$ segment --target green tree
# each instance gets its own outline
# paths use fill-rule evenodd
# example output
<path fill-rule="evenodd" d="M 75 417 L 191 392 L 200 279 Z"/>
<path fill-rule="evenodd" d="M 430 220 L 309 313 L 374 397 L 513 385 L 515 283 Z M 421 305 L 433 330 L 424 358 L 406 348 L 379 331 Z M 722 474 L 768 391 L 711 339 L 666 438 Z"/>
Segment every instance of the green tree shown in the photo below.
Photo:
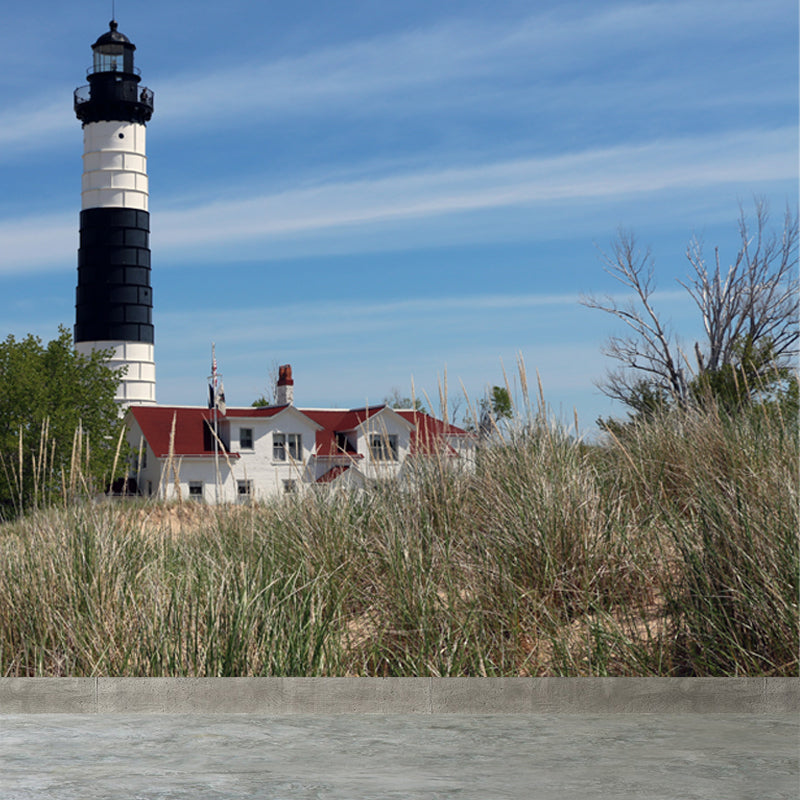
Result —
<path fill-rule="evenodd" d="M 669 394 L 662 388 L 645 379 L 640 379 L 631 386 L 624 402 L 628 409 L 628 421 L 623 421 L 610 417 L 597 417 L 596 424 L 602 430 L 609 431 L 615 435 L 619 433 L 629 424 L 649 421 L 662 412 L 669 406 L 670 400 Z"/>
<path fill-rule="evenodd" d="M 494 417 L 498 420 L 511 418 L 513 413 L 513 407 L 509 392 L 507 388 L 499 386 L 492 386 L 490 397 L 491 410 Z"/>
<path fill-rule="evenodd" d="M 690 384 L 693 399 L 701 404 L 712 400 L 729 412 L 738 411 L 754 402 L 781 402 L 785 394 L 788 401 L 792 392 L 796 393 L 796 381 L 792 381 L 792 369 L 787 365 L 779 365 L 776 361 L 773 344 L 768 340 L 757 343 L 748 335 L 736 342 L 729 359 L 714 371 L 704 371 L 697 375 Z"/>
<path fill-rule="evenodd" d="M 489 436 L 494 433 L 499 433 L 503 422 L 512 418 L 513 414 L 513 404 L 508 389 L 494 384 L 480 402 L 480 408 L 479 431 L 482 436 Z"/>
<path fill-rule="evenodd" d="M 397 387 L 393 387 L 390 394 L 383 398 L 383 403 L 393 409 L 412 409 L 422 413 L 427 413 L 426 407 L 418 397 L 412 398 L 402 395 L 400 391 Z"/>
<path fill-rule="evenodd" d="M 85 357 L 74 350 L 70 331 L 61 325 L 58 337 L 44 345 L 40 338 L 30 335 L 20 340 L 10 335 L 0 344 L 0 473 L 0 513 L 23 509 L 55 498 L 66 488 L 85 488 L 92 492 L 104 490 L 106 481 L 110 481 L 122 425 L 119 408 L 114 397 L 122 371 L 110 369 L 104 362 L 108 354 L 99 351 Z M 125 459 L 121 457 L 116 460 L 120 471 L 124 471 Z"/>

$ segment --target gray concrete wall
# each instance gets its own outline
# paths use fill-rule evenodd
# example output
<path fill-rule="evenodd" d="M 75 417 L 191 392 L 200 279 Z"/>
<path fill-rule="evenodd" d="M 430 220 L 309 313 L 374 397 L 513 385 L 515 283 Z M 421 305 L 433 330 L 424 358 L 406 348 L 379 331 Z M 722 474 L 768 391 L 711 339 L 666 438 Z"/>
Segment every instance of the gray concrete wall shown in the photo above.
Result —
<path fill-rule="evenodd" d="M 406 714 L 669 713 L 800 713 L 800 678 L 353 678 L 1 678 L 0 683 L 0 714 L 67 713 L 121 714 L 126 713 L 174 714 L 179 713 L 243 713 L 265 715 L 308 714 Z"/>

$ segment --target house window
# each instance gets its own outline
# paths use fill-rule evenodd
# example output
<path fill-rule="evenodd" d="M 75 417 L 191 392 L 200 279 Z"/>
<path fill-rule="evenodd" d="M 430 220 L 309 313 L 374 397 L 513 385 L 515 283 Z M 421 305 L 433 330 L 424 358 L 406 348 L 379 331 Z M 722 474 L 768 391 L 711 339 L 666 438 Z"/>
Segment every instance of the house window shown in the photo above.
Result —
<path fill-rule="evenodd" d="M 396 461 L 398 458 L 398 446 L 397 435 L 375 434 L 370 436 L 370 450 L 371 456 L 374 460 L 385 461 Z"/>
<path fill-rule="evenodd" d="M 253 492 L 253 484 L 251 480 L 237 480 L 237 503 L 242 504 L 248 504 L 251 500 Z"/>
<path fill-rule="evenodd" d="M 353 446 L 345 432 L 335 432 L 337 452 L 355 452 L 355 448 Z"/>
<path fill-rule="evenodd" d="M 199 481 L 189 481 L 189 499 L 198 502 L 202 502 L 204 498 L 203 482 Z"/>
<path fill-rule="evenodd" d="M 296 481 L 287 479 L 288 480 L 283 480 L 283 488 L 284 494 L 290 494 L 296 492 Z"/>
<path fill-rule="evenodd" d="M 275 433 L 273 436 L 273 460 L 278 461 L 287 461 L 287 455 L 291 460 L 298 461 L 302 460 L 302 441 L 301 434 L 281 434 Z"/>
<path fill-rule="evenodd" d="M 253 428 L 239 428 L 239 442 L 240 450 L 253 450 Z"/>

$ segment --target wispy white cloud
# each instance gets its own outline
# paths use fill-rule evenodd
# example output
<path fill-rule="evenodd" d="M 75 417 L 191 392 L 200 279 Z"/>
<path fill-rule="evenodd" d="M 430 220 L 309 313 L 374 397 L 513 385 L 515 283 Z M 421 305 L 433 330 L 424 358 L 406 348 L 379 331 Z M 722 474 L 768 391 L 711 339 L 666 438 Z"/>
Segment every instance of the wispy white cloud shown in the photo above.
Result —
<path fill-rule="evenodd" d="M 154 238 L 163 257 L 195 253 L 210 246 L 225 245 L 229 258 L 243 257 L 250 242 L 296 237 L 331 229 L 379 226 L 384 223 L 405 223 L 396 244 L 406 247 L 414 221 L 512 207 L 533 207 L 567 201 L 646 196 L 678 188 L 696 189 L 723 184 L 759 187 L 770 181 L 793 180 L 797 169 L 796 130 L 786 128 L 772 131 L 754 131 L 663 141 L 541 158 L 492 163 L 459 169 L 435 170 L 329 183 L 279 193 L 251 196 L 252 184 L 241 187 L 239 194 L 249 199 L 159 210 L 154 217 Z M 37 267 L 46 268 L 63 262 L 63 253 L 74 251 L 75 231 L 74 214 L 13 220 L 0 224 L 0 273 L 12 273 Z"/>
<path fill-rule="evenodd" d="M 282 306 L 274 315 L 263 308 L 238 308 L 236 313 L 210 308 L 201 313 L 169 313 L 159 314 L 159 337 L 170 345 L 158 349 L 160 384 L 167 394 L 161 400 L 186 402 L 188 386 L 199 395 L 207 366 L 206 345 L 214 338 L 231 403 L 248 403 L 264 390 L 271 358 L 291 362 L 295 366 L 299 402 L 312 405 L 354 405 L 368 400 L 378 401 L 395 385 L 408 392 L 413 375 L 417 393 L 438 401 L 438 383 L 447 371 L 452 401 L 462 398 L 461 383 L 471 398 L 480 396 L 487 382 L 501 383 L 504 366 L 511 382 L 515 381 L 517 355 L 524 354 L 531 383 L 539 372 L 548 398 L 556 396 L 570 414 L 574 405 L 588 413 L 587 422 L 606 410 L 591 401 L 591 381 L 601 377 L 607 365 L 600 351 L 606 328 L 596 325 L 596 312 L 581 307 L 575 294 L 491 294 L 471 297 L 452 295 L 392 302 L 359 302 L 355 314 L 341 314 L 341 306 L 319 302 Z M 689 304 L 684 290 L 658 292 L 654 300 L 667 316 Z M 303 319 L 302 325 L 287 325 L 286 319 Z"/>
<path fill-rule="evenodd" d="M 197 126 L 216 126 L 263 113 L 287 115 L 329 113 L 332 106 L 346 105 L 357 112 L 366 107 L 374 114 L 376 103 L 426 103 L 426 88 L 437 87 L 437 102 L 450 105 L 469 101 L 470 94 L 487 78 L 514 84 L 525 74 L 544 90 L 558 75 L 574 76 L 599 61 L 618 59 L 626 52 L 653 49 L 654 42 L 692 41 L 711 24 L 720 38 L 787 13 L 784 0 L 766 0 L 757 6 L 737 0 L 722 0 L 718 2 L 610 3 L 577 15 L 565 8 L 513 20 L 465 19 L 451 20 L 432 27 L 356 41 L 268 63 L 252 61 L 213 74 L 182 76 L 160 82 L 160 119 L 168 121 L 192 118 Z M 455 82 L 464 86 L 464 91 L 440 93 Z M 214 114 L 198 114 L 198 109 L 213 109 Z M 652 75 L 644 80 L 652 94 Z M 683 103 L 690 102 L 691 96 L 684 95 Z"/>
<path fill-rule="evenodd" d="M 658 51 L 657 43 L 670 39 L 670 53 L 679 40 L 690 43 L 712 25 L 717 37 L 736 39 L 740 32 L 786 17 L 785 0 L 762 0 L 757 4 L 735 0 L 711 2 L 611 3 L 577 14 L 567 7 L 511 20 L 471 18 L 454 19 L 429 27 L 353 41 L 271 61 L 251 59 L 229 69 L 167 77 L 150 72 L 149 81 L 157 90 L 157 114 L 162 134 L 191 122 L 194 133 L 203 128 L 231 128 L 267 115 L 328 115 L 337 107 L 352 113 L 393 109 L 399 105 L 468 104 L 485 90 L 485 80 L 495 82 L 491 91 L 509 93 L 522 75 L 537 86 L 541 101 L 557 102 L 560 92 L 551 90 L 563 76 L 569 75 L 569 94 L 574 97 L 579 73 L 585 90 L 592 89 L 595 64 L 642 48 Z M 71 90 L 67 85 L 0 111 L 0 159 L 22 150 L 52 147 L 75 122 L 64 99 Z M 652 100 L 654 93 L 674 94 L 675 82 L 687 88 L 698 76 L 683 75 L 676 64 L 668 85 L 660 87 L 649 74 L 640 80 Z M 634 73 L 618 77 L 629 101 Z M 697 93 L 683 91 L 680 102 L 690 104 Z M 605 86 L 606 99 L 613 95 L 613 81 Z M 526 82 L 525 101 L 534 105 Z"/>
<path fill-rule="evenodd" d="M 0 222 L 0 274 L 25 274 L 34 271 L 48 271 L 67 268 L 75 269 L 75 261 L 71 256 L 77 251 L 77 213 L 69 214 L 55 214 L 8 220 Z"/>
<path fill-rule="evenodd" d="M 54 142 L 67 144 L 71 141 L 70 132 L 74 133 L 77 123 L 71 112 L 70 97 L 72 89 L 66 84 L 58 95 L 51 93 L 24 102 L 17 106 L 0 111 L 0 161 L 13 160 L 19 152 L 53 147 Z"/>
<path fill-rule="evenodd" d="M 281 305 L 279 314 L 265 313 L 264 306 L 238 307 L 233 317 L 229 309 L 206 308 L 201 316 L 196 309 L 166 312 L 159 315 L 159 330 L 170 341 L 183 343 L 182 349 L 194 349 L 197 337 L 215 330 L 218 343 L 228 345 L 237 350 L 239 345 L 255 341 L 271 342 L 271 346 L 290 346 L 296 350 L 310 346 L 314 352 L 324 351 L 326 339 L 336 342 L 336 348 L 349 337 L 360 340 L 362 349 L 372 346 L 385 349 L 387 340 L 403 331 L 403 347 L 413 347 L 414 336 L 422 336 L 433 327 L 454 332 L 459 340 L 465 327 L 497 327 L 496 322 L 502 320 L 507 324 L 509 314 L 521 314 L 530 320 L 528 337 L 540 327 L 550 326 L 549 317 L 539 314 L 537 324 L 529 315 L 531 311 L 554 310 L 560 317 L 566 311 L 585 316 L 578 294 L 554 294 L 540 293 L 506 294 L 489 293 L 469 296 L 447 295 L 412 298 L 389 302 L 358 301 L 357 314 L 342 314 L 341 305 L 319 301 Z M 658 306 L 673 309 L 690 304 L 683 289 L 655 291 L 651 300 Z M 287 326 L 286 319 L 303 319 L 302 326 Z M 628 299 L 627 295 L 615 294 L 610 297 L 618 302 Z M 476 345 L 470 341 L 469 346 L 474 349 Z"/>
<path fill-rule="evenodd" d="M 184 247 L 218 241 L 293 235 L 326 228 L 377 223 L 387 220 L 416 218 L 555 201 L 651 193 L 678 187 L 698 187 L 728 183 L 744 184 L 793 179 L 796 171 L 796 133 L 792 128 L 773 131 L 755 131 L 663 141 L 542 158 L 518 160 L 477 166 L 322 185 L 231 202 L 212 203 L 183 210 L 166 210 L 159 213 L 159 243 L 162 248 Z"/>
<path fill-rule="evenodd" d="M 574 209 L 558 217 L 551 212 L 556 205 L 652 197 L 676 189 L 691 190 L 733 184 L 738 192 L 760 191 L 769 181 L 791 181 L 796 173 L 795 133 L 791 129 L 659 142 L 546 158 L 494 163 L 460 169 L 433 170 L 350 181 L 338 181 L 271 195 L 253 195 L 246 188 L 239 193 L 251 199 L 207 204 L 183 210 L 163 210 L 156 217 L 155 240 L 165 258 L 220 246 L 244 259 L 263 258 L 268 251 L 254 243 L 294 241 L 305 247 L 309 237 L 329 232 L 359 245 L 353 231 L 385 231 L 376 249 L 403 249 L 418 236 L 417 228 L 467 215 L 472 221 L 469 226 L 449 228 L 450 243 L 471 240 L 476 220 L 502 209 L 527 210 L 523 215 L 483 232 L 486 241 L 508 236 L 510 225 L 532 234 L 530 210 L 547 209 L 551 228 L 539 234 L 564 235 L 575 226 Z M 337 244 L 347 251 L 347 242 Z"/>

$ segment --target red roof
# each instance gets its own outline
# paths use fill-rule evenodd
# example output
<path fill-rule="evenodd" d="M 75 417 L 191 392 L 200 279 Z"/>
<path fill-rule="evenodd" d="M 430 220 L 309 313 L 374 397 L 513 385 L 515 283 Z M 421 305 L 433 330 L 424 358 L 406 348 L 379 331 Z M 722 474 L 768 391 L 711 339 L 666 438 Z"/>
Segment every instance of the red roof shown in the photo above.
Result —
<path fill-rule="evenodd" d="M 157 457 L 166 457 L 169 453 L 169 443 L 174 418 L 175 422 L 174 455 L 186 457 L 214 456 L 214 441 L 210 429 L 212 410 L 201 407 L 148 406 L 132 406 L 130 410 L 140 427 L 145 438 Z M 364 458 L 349 447 L 343 449 L 337 445 L 336 434 L 353 431 L 362 423 L 385 409 L 385 405 L 345 410 L 295 409 L 321 427 L 316 433 L 316 455 L 320 457 L 336 457 Z M 414 427 L 411 434 L 411 455 L 441 452 L 455 456 L 455 450 L 445 441 L 446 437 L 467 435 L 464 430 L 424 413 L 411 410 L 400 410 L 395 412 Z M 288 407 L 284 405 L 258 408 L 229 408 L 224 419 L 273 417 Z M 229 457 L 239 458 L 239 453 L 228 453 Z"/>
<path fill-rule="evenodd" d="M 453 456 L 457 455 L 455 449 L 446 441 L 446 437 L 455 437 L 468 436 L 466 431 L 422 412 L 411 410 L 398 410 L 396 413 L 415 426 L 411 436 L 411 444 L 410 455 L 429 455 L 437 452 Z"/>
<path fill-rule="evenodd" d="M 380 412 L 385 406 L 381 405 L 357 409 L 338 410 L 299 409 L 304 414 L 321 426 L 316 435 L 316 449 L 315 454 L 320 457 L 343 456 L 348 456 L 352 458 L 364 458 L 351 448 L 343 449 L 337 445 L 336 433 L 343 433 L 355 430 L 364 421 Z"/>
<path fill-rule="evenodd" d="M 467 431 L 451 424 L 445 422 L 426 413 L 414 410 L 402 410 L 396 410 L 396 413 L 415 426 L 418 431 L 422 427 L 431 434 L 442 436 L 463 436 L 468 435 Z"/>
<path fill-rule="evenodd" d="M 337 444 L 334 431 L 317 431 L 316 442 L 316 447 L 314 455 L 318 457 L 344 457 L 354 459 L 363 459 L 364 455 L 359 453 L 349 445 L 344 450 Z"/>
<path fill-rule="evenodd" d="M 273 416 L 288 407 L 286 404 L 279 406 L 252 407 L 242 408 L 228 408 L 224 418 L 255 417 L 263 417 L 267 418 Z"/>
<path fill-rule="evenodd" d="M 214 438 L 211 432 L 212 413 L 210 409 L 200 407 L 196 408 L 161 406 L 132 406 L 130 410 L 139 425 L 146 440 L 157 457 L 165 457 L 169 455 L 174 419 L 174 433 L 173 452 L 174 456 L 193 457 L 214 456 Z M 226 453 L 223 446 L 219 452 L 230 457 L 239 458 L 239 453 Z"/>
<path fill-rule="evenodd" d="M 316 483 L 329 483 L 333 481 L 349 469 L 350 469 L 350 465 L 338 465 L 331 468 L 316 480 Z"/>

